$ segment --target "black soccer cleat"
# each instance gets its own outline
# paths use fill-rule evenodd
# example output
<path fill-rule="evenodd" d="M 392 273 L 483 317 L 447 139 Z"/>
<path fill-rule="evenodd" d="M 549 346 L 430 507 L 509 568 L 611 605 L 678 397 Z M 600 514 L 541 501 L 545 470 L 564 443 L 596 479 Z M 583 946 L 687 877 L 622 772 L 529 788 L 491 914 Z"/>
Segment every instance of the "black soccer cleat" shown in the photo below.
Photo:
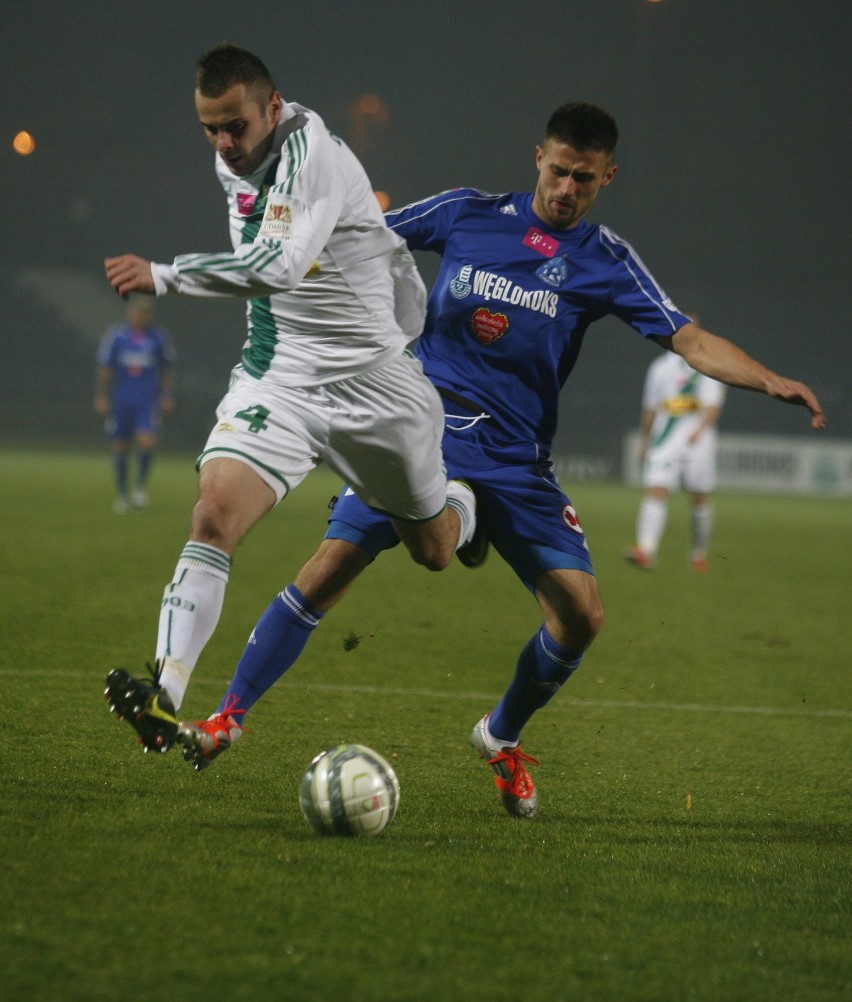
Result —
<path fill-rule="evenodd" d="M 110 711 L 120 719 L 125 719 L 137 733 L 144 752 L 151 750 L 166 753 L 175 742 L 178 728 L 174 705 L 166 690 L 159 685 L 159 671 L 153 671 L 151 677 L 141 680 L 135 678 L 123 669 L 114 669 L 107 675 L 104 697 L 110 705 Z"/>

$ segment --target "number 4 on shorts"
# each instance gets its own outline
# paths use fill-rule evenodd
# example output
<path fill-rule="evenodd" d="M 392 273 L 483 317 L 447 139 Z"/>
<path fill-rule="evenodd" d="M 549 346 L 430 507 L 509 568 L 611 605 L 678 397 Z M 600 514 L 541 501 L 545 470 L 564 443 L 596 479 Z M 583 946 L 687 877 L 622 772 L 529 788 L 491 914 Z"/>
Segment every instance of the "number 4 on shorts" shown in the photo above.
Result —
<path fill-rule="evenodd" d="M 267 428 L 266 419 L 270 416 L 270 411 L 265 407 L 258 405 L 254 405 L 236 413 L 236 417 L 247 421 L 249 424 L 248 430 L 253 433 L 258 433 Z"/>

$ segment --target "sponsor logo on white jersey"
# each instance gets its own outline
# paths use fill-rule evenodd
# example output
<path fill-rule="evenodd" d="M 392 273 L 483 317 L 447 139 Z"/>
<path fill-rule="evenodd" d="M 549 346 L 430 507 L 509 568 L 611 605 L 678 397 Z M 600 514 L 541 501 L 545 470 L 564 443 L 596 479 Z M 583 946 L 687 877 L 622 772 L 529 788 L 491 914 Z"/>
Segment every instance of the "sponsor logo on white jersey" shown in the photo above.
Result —
<path fill-rule="evenodd" d="M 293 220 L 292 206 L 276 193 L 271 193 L 268 200 L 258 237 L 278 241 L 286 240 L 290 237 Z"/>

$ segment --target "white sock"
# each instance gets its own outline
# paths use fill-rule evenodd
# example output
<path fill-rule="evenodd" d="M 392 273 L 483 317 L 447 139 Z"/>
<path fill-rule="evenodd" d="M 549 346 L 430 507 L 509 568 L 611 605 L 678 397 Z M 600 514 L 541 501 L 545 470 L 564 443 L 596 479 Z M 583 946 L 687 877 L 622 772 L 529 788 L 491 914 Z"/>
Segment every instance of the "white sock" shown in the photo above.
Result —
<path fill-rule="evenodd" d="M 713 508 L 711 504 L 706 503 L 694 506 L 692 516 L 692 552 L 694 557 L 705 557 L 708 549 L 713 527 Z"/>
<path fill-rule="evenodd" d="M 177 709 L 182 702 L 191 674 L 203 649 L 215 630 L 223 606 L 230 565 L 230 557 L 222 551 L 206 544 L 191 542 L 186 544 L 177 565 L 172 582 L 165 588 L 159 623 L 156 654 L 157 662 L 162 662 L 161 683 L 172 699 Z"/>
<path fill-rule="evenodd" d="M 189 683 L 192 669 L 180 660 L 167 656 L 158 662 L 158 682 L 166 691 L 172 700 L 175 710 L 179 709 Z"/>
<path fill-rule="evenodd" d="M 520 741 L 511 742 L 499 739 L 494 737 L 489 728 L 488 719 L 486 719 L 484 729 L 484 736 L 487 749 L 495 756 L 501 751 L 506 748 L 513 748 L 519 745 Z"/>
<path fill-rule="evenodd" d="M 448 480 L 447 485 L 447 505 L 457 512 L 460 522 L 460 531 L 456 549 L 471 542 L 476 526 L 476 501 L 474 493 L 469 486 L 458 480 Z"/>
<path fill-rule="evenodd" d="M 652 497 L 644 497 L 641 503 L 637 520 L 637 544 L 640 549 L 652 557 L 656 555 L 665 527 L 667 519 L 667 501 Z"/>

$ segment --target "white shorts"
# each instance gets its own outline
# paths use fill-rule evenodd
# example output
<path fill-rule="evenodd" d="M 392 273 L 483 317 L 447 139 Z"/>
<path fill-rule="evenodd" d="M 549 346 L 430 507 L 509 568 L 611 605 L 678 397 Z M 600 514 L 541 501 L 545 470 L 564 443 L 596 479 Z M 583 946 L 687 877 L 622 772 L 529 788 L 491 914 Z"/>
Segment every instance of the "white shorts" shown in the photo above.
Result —
<path fill-rule="evenodd" d="M 676 437 L 648 450 L 643 470 L 643 484 L 646 488 L 659 487 L 675 493 L 681 486 L 689 492 L 711 494 L 716 488 L 716 461 L 718 438 L 715 428 L 706 429 L 695 444 L 690 444 L 681 438 Z"/>
<path fill-rule="evenodd" d="M 364 374 L 314 387 L 288 387 L 253 377 L 237 366 L 230 387 L 217 408 L 217 422 L 196 465 L 200 467 L 212 458 L 232 458 L 246 463 L 272 488 L 279 502 L 322 462 L 347 482 L 365 503 L 401 520 L 423 521 L 439 515 L 446 503 L 446 474 L 440 447 L 445 417 L 440 399 L 416 358 L 408 354 Z"/>

